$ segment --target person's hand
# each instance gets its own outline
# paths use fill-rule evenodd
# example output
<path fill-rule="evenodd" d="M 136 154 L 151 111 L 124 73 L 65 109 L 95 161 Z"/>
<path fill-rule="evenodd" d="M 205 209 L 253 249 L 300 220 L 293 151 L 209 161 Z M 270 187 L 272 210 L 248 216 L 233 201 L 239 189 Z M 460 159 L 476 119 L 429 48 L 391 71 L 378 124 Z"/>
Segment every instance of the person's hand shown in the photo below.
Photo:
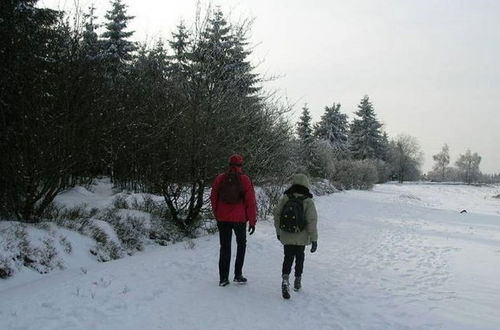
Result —
<path fill-rule="evenodd" d="M 277 234 L 277 239 L 280 240 L 280 236 L 281 235 Z"/>
<path fill-rule="evenodd" d="M 317 250 L 317 241 L 313 241 L 312 244 L 310 252 L 313 253 Z"/>
<path fill-rule="evenodd" d="M 254 233 L 255 229 L 255 225 L 250 225 L 248 229 L 249 234 L 252 235 Z"/>

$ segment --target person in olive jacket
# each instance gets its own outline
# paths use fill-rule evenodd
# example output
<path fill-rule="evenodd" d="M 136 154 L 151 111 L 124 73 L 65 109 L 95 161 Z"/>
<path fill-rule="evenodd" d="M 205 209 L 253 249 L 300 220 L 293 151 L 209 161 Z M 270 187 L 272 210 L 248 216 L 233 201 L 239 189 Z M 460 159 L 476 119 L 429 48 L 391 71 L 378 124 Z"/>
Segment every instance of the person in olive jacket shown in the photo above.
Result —
<path fill-rule="evenodd" d="M 301 288 L 301 277 L 303 272 L 303 268 L 305 255 L 305 246 L 311 244 L 311 253 L 315 252 L 317 248 L 318 233 L 317 230 L 317 213 L 313 199 L 313 195 L 309 192 L 310 185 L 308 177 L 303 174 L 297 174 L 293 176 L 292 186 L 285 191 L 283 196 L 274 211 L 274 221 L 277 237 L 284 246 L 284 259 L 282 269 L 282 290 L 283 298 L 290 299 L 289 290 L 289 276 L 295 259 L 295 271 L 294 290 L 297 291 Z M 302 231 L 295 233 L 285 231 L 280 228 L 280 218 L 284 206 L 292 195 L 297 198 L 303 199 L 303 207 L 306 223 L 305 227 Z"/>

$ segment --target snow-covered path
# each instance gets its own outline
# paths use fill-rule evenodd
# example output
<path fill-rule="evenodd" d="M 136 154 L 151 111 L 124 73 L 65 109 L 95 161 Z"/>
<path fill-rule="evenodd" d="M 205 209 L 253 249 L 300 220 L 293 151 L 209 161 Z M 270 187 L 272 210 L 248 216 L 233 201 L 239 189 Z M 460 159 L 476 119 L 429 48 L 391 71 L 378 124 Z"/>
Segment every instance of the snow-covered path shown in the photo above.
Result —
<path fill-rule="evenodd" d="M 194 248 L 188 242 L 156 249 L 128 258 L 48 275 L 34 282 L 16 286 L 0 285 L 0 329 L 500 329 L 500 217 L 486 214 L 470 213 L 461 216 L 457 210 L 433 209 L 418 204 L 418 196 L 411 197 L 395 188 L 377 189 L 373 192 L 348 192 L 317 198 L 317 206 L 320 216 L 318 253 L 307 253 L 302 293 L 292 292 L 292 300 L 284 301 L 280 295 L 280 279 L 282 250 L 270 223 L 260 223 L 255 234 L 249 238 L 244 272 L 250 281 L 246 286 L 231 285 L 222 289 L 217 286 L 218 240 L 216 236 L 205 237 L 194 241 Z"/>

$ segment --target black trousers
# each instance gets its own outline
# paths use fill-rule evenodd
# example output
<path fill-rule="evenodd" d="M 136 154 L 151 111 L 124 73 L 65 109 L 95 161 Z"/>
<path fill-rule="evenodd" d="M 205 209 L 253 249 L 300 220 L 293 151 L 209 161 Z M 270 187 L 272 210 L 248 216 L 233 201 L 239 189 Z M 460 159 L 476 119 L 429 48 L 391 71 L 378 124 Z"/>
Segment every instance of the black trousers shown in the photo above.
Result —
<path fill-rule="evenodd" d="M 303 268 L 305 255 L 304 250 L 305 252 L 305 245 L 284 245 L 284 259 L 282 269 L 282 275 L 290 275 L 292 266 L 295 258 L 295 276 L 301 276 L 303 272 Z"/>
<path fill-rule="evenodd" d="M 219 231 L 220 243 L 219 270 L 220 280 L 225 280 L 229 278 L 229 274 L 231 257 L 231 252 L 232 232 L 234 231 L 236 238 L 237 246 L 237 250 L 234 274 L 237 276 L 242 276 L 242 269 L 244 261 L 246 248 L 246 223 L 224 222 L 218 221 L 217 223 Z"/>

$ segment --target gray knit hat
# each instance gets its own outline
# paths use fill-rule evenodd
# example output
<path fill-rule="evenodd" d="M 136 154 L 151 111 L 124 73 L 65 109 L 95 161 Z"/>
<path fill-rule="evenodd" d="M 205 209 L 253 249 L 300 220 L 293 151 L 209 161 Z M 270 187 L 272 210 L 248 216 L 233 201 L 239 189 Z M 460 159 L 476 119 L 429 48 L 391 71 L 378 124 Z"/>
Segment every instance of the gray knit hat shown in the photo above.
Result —
<path fill-rule="evenodd" d="M 310 183 L 308 177 L 304 174 L 299 174 L 301 173 L 293 175 L 292 184 L 300 185 L 309 189 L 310 187 Z"/>

